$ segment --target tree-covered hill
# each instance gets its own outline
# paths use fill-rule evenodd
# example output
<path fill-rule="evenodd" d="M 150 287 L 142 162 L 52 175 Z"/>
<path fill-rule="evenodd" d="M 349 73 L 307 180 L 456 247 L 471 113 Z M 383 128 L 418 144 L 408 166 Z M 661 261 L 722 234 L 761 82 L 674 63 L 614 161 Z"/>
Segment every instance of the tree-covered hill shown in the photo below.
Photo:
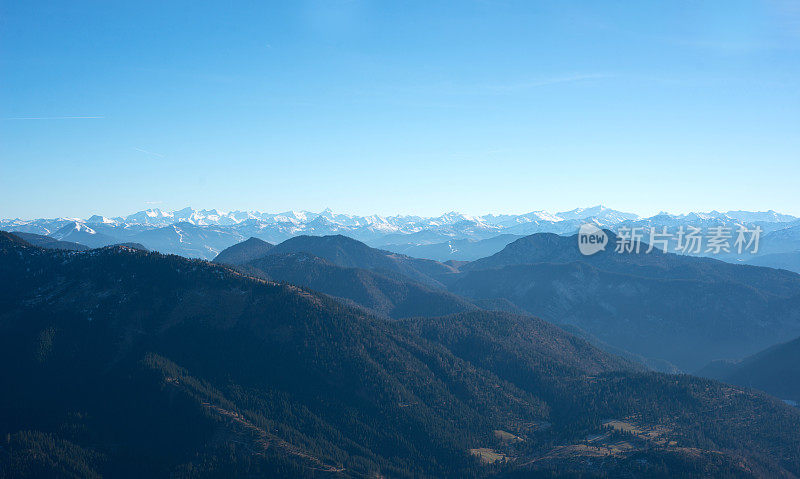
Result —
<path fill-rule="evenodd" d="M 651 359 L 669 362 L 688 372 L 695 371 L 717 358 L 741 358 L 771 345 L 800 335 L 800 275 L 786 271 L 743 265 L 736 265 L 714 260 L 654 251 L 646 254 L 646 244 L 640 253 L 615 253 L 612 236 L 608 249 L 591 256 L 582 256 L 577 247 L 577 237 L 562 237 L 550 234 L 537 234 L 517 240 L 495 255 L 461 266 L 462 273 L 447 277 L 449 291 L 473 300 L 507 300 L 531 314 L 553 322 L 576 326 L 611 346 Z"/>
<path fill-rule="evenodd" d="M 739 361 L 717 361 L 710 364 L 697 373 L 703 376 L 712 377 L 733 384 L 760 389 L 780 398 L 800 403 L 800 337 L 785 343 L 778 344 L 756 354 Z"/>
<path fill-rule="evenodd" d="M 444 290 L 416 282 L 401 274 L 388 271 L 379 272 L 358 268 L 347 268 L 336 265 L 326 260 L 307 253 L 289 253 L 285 254 L 270 254 L 242 265 L 240 269 L 248 273 L 276 281 L 283 281 L 302 286 L 353 302 L 382 316 L 397 318 L 416 316 L 437 316 L 479 309 L 475 305 L 463 298 Z"/>
<path fill-rule="evenodd" d="M 546 418 L 547 408 L 540 400 L 453 356 L 445 348 L 390 327 L 388 323 L 296 286 L 255 280 L 211 263 L 115 247 L 81 253 L 45 251 L 3 236 L 0 241 L 0 343 L 0 358 L 13 366 L 0 372 L 3 433 L 11 435 L 9 441 L 34 441 L 58 467 L 74 467 L 117 476 L 165 475 L 178 471 L 198 471 L 213 474 L 241 471 L 275 472 L 289 476 L 342 469 L 355 476 L 379 472 L 393 476 L 470 475 L 476 466 L 467 449 L 494 444 L 492 431 Z M 11 457 L 34 468 L 47 466 L 33 456 Z M 84 451 L 73 465 L 64 449 Z"/>
<path fill-rule="evenodd" d="M 18 232 L 12 233 L 33 245 L 48 249 L 57 249 L 78 251 L 82 251 L 90 249 L 90 247 L 79 243 L 58 240 L 49 236 L 41 235 L 32 233 Z"/>
<path fill-rule="evenodd" d="M 509 474 L 557 474 L 608 475 L 623 468 L 633 477 L 726 475 L 736 477 L 800 474 L 800 412 L 770 397 L 708 380 L 643 372 L 546 323 L 529 317 L 480 311 L 433 318 L 386 321 L 304 288 L 250 277 L 223 266 L 116 246 L 83 252 L 43 250 L 4 232 L 0 237 L 0 359 L 8 366 L 0 370 L 0 475 L 7 477 L 222 477 L 243 476 L 294 477 L 478 477 Z"/>
<path fill-rule="evenodd" d="M 288 239 L 269 250 L 267 254 L 308 253 L 326 260 L 338 266 L 364 269 L 381 272 L 399 273 L 415 281 L 434 287 L 442 287 L 441 281 L 442 277 L 456 272 L 454 267 L 432 260 L 415 258 L 370 247 L 359 241 L 341 235 L 319 236 L 307 236 L 303 235 Z"/>
<path fill-rule="evenodd" d="M 252 237 L 247 240 L 229 247 L 220 252 L 214 259 L 215 263 L 231 265 L 240 265 L 264 256 L 275 245 L 254 237 Z"/>

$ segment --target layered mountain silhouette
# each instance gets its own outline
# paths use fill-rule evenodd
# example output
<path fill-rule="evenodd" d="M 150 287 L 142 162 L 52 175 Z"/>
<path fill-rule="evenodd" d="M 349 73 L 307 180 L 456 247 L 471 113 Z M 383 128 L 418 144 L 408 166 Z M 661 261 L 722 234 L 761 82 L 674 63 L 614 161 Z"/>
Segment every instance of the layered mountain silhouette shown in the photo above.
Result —
<path fill-rule="evenodd" d="M 0 236 L 0 357 L 9 367 L 0 369 L 0 432 L 5 439 L 0 450 L 0 472 L 17 476 L 133 476 L 410 477 L 474 477 L 490 475 L 607 475 L 757 476 L 800 475 L 800 450 L 796 441 L 800 418 L 797 410 L 759 393 L 698 378 L 649 373 L 547 323 L 524 316 L 478 310 L 440 317 L 386 321 L 302 287 L 253 278 L 224 266 L 117 246 L 81 252 L 42 249 L 4 232 Z"/>
<path fill-rule="evenodd" d="M 616 236 L 608 230 L 609 246 L 595 255 L 585 256 L 577 249 L 577 238 L 543 233 L 520 238 L 492 256 L 466 263 L 420 260 L 372 248 L 360 242 L 343 236 L 301 236 L 267 249 L 259 264 L 247 263 L 239 266 L 245 271 L 271 279 L 292 282 L 347 300 L 394 319 L 413 315 L 426 316 L 466 311 L 476 306 L 484 309 L 525 312 L 565 326 L 575 327 L 609 351 L 619 353 L 665 371 L 695 371 L 716 358 L 740 358 L 800 334 L 800 276 L 787 271 L 728 263 L 708 258 L 664 253 L 643 243 L 639 251 L 620 253 L 615 251 Z M 259 241 L 251 241 L 234 247 L 239 251 L 252 251 L 251 257 L 263 252 Z M 285 256 L 301 252 L 311 256 Z"/>
<path fill-rule="evenodd" d="M 670 279 L 692 279 L 700 277 L 716 280 L 735 281 L 751 284 L 756 287 L 770 290 L 777 294 L 790 294 L 800 292 L 800 276 L 789 272 L 724 262 L 711 258 L 665 253 L 655 247 L 649 252 L 649 245 L 643 242 L 638 250 L 618 252 L 616 248 L 619 237 L 607 229 L 608 247 L 595 254 L 587 256 L 579 252 L 577 236 L 562 236 L 549 233 L 540 233 L 521 238 L 511 243 L 498 253 L 469 263 L 460 267 L 460 271 L 469 271 L 493 269 L 515 265 L 546 263 L 555 263 L 559 264 L 581 262 L 609 271 L 648 277 Z"/>
<path fill-rule="evenodd" d="M 221 252 L 214 262 L 236 266 L 241 271 L 257 277 L 301 285 L 330 295 L 367 309 L 381 316 L 396 318 L 415 316 L 437 316 L 479 309 L 476 305 L 439 287 L 414 281 L 411 277 L 421 277 L 435 284 L 439 283 L 416 269 L 416 262 L 412 259 L 374 249 L 354 240 L 340 236 L 327 237 L 303 237 L 283 243 L 275 247 L 255 238 L 235 245 Z M 419 260 L 425 272 L 432 269 L 427 260 Z M 311 251 L 326 255 L 330 260 L 315 256 Z M 410 276 L 399 274 L 398 269 L 407 272 Z M 451 272 L 452 268 L 448 266 L 441 269 Z M 361 265 L 356 267 L 341 265 Z M 280 253 L 275 251 L 294 251 Z"/>
<path fill-rule="evenodd" d="M 78 251 L 84 251 L 90 249 L 90 247 L 79 243 L 57 240 L 49 236 L 41 235 L 32 233 L 14 232 L 13 234 L 33 245 L 48 249 L 56 249 Z"/>
<path fill-rule="evenodd" d="M 248 262 L 240 270 L 259 277 L 301 285 L 332 296 L 350 301 L 383 316 L 394 318 L 417 316 L 437 316 L 479 309 L 476 305 L 465 299 L 441 289 L 416 282 L 400 274 L 386 271 L 381 273 L 360 268 L 346 268 L 307 253 L 288 253 L 284 254 L 270 254 L 260 259 Z"/>
<path fill-rule="evenodd" d="M 785 343 L 778 344 L 756 354 L 739 361 L 714 361 L 698 372 L 699 375 L 713 378 L 733 384 L 760 389 L 778 397 L 800 404 L 800 337 Z"/>
<path fill-rule="evenodd" d="M 247 240 L 227 248 L 220 252 L 214 259 L 215 263 L 231 265 L 241 265 L 251 261 L 265 256 L 274 245 L 255 237 L 252 237 Z"/>
<path fill-rule="evenodd" d="M 760 255 L 747 260 L 746 263 L 751 265 L 762 266 L 779 269 L 783 269 L 797 273 L 800 273 L 800 251 L 792 251 L 794 252 L 772 253 Z"/>
<path fill-rule="evenodd" d="M 48 249 L 52 249 L 78 251 L 85 251 L 93 248 L 83 244 L 67 241 L 57 240 L 49 236 L 41 235 L 31 233 L 15 232 L 13 234 L 18 237 L 33 245 Z M 145 251 L 150 250 L 140 243 L 132 242 L 113 243 L 118 246 L 124 246 Z"/>
<path fill-rule="evenodd" d="M 599 206 L 556 213 L 534 211 L 523 214 L 492 214 L 473 216 L 450 212 L 437 217 L 403 216 L 363 216 L 335 213 L 328 209 L 320 212 L 292 211 L 277 213 L 184 208 L 176 211 L 149 209 L 123 217 L 108 218 L 97 214 L 87 218 L 0 219 L 0 230 L 19 231 L 44 235 L 97 247 L 127 242 L 138 242 L 155 251 L 211 260 L 222 250 L 253 236 L 274 244 L 298 235 L 320 236 L 341 234 L 364 242 L 370 246 L 411 256 L 445 262 L 449 260 L 471 261 L 494 254 L 518 237 L 538 233 L 575 234 L 584 223 L 616 231 L 625 228 L 637 228 L 646 234 L 652 227 L 659 231 L 667 227 L 672 234 L 680 228 L 702 228 L 707 234 L 710 228 L 724 227 L 733 233 L 740 228 L 759 229 L 763 232 L 757 253 L 750 251 L 741 254 L 736 251 L 712 255 L 717 259 L 781 268 L 798 272 L 797 254 L 800 249 L 800 219 L 770 210 L 765 212 L 730 211 L 674 215 L 663 212 L 648 218 Z M 667 249 L 673 251 L 677 244 L 673 238 Z M 702 249 L 698 254 L 708 256 L 708 252 Z"/>
<path fill-rule="evenodd" d="M 497 254 L 460 266 L 463 274 L 450 276 L 449 291 L 470 298 L 500 298 L 508 300 L 532 314 L 551 321 L 577 326 L 608 344 L 648 358 L 667 361 L 686 371 L 697 370 L 713 359 L 746 356 L 775 343 L 800 335 L 800 275 L 781 270 L 728 263 L 715 260 L 653 251 L 646 253 L 647 245 L 643 245 L 639 253 L 617 253 L 614 249 L 616 237 L 608 231 L 610 246 L 595 255 L 585 256 L 578 251 L 577 236 L 565 237 L 552 234 L 538 234 L 519 239 Z"/>
<path fill-rule="evenodd" d="M 413 243 L 405 244 L 387 244 L 382 247 L 391 251 L 415 257 L 433 259 L 444 262 L 451 261 L 473 261 L 493 254 L 501 250 L 510 243 L 521 237 L 520 235 L 508 234 L 502 234 L 491 238 L 479 240 L 471 239 L 455 239 L 445 242 L 429 244 L 417 244 Z"/>
<path fill-rule="evenodd" d="M 99 232 L 83 223 L 76 221 L 70 221 L 51 234 L 50 236 L 56 240 L 81 244 L 94 248 L 122 242 L 122 240 L 116 238 L 116 237 Z"/>
<path fill-rule="evenodd" d="M 456 272 L 455 268 L 433 260 L 415 258 L 383 250 L 372 248 L 361 242 L 342 235 L 333 235 L 329 236 L 298 236 L 287 240 L 270 249 L 267 254 L 275 255 L 289 253 L 308 253 L 326 260 L 338 266 L 363 269 L 380 272 L 399 273 L 415 281 L 431 286 L 442 287 L 441 281 L 443 277 Z"/>
<path fill-rule="evenodd" d="M 244 470 L 269 475 L 314 475 L 316 471 L 366 473 L 455 475 L 474 467 L 468 448 L 494 444 L 492 430 L 510 428 L 518 422 L 542 421 L 547 411 L 542 401 L 455 357 L 446 350 L 325 297 L 296 287 L 247 278 L 223 267 L 114 246 L 77 256 L 42 250 L 2 236 L 0 246 L 2 356 L 18 365 L 1 372 L 4 432 L 37 431 L 35 438 L 22 435 L 11 440 L 20 446 L 43 449 L 45 456 L 30 467 L 45 467 L 51 457 L 73 461 L 64 466 L 111 475 L 163 475 L 196 471 L 226 476 Z"/>
<path fill-rule="evenodd" d="M 185 256 L 212 259 L 222 250 L 246 238 L 217 226 L 199 226 L 188 222 L 182 221 L 170 225 L 138 232 L 129 236 L 128 240 L 146 245 L 153 250 L 167 253 L 180 254 Z"/>

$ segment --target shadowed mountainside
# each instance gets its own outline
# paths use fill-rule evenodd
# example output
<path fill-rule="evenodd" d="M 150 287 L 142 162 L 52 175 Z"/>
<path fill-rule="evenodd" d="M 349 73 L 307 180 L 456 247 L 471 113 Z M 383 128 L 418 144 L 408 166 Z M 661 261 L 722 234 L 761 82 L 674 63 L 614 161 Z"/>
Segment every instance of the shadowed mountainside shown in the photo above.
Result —
<path fill-rule="evenodd" d="M 713 378 L 733 384 L 760 389 L 777 397 L 800 403 L 800 337 L 791 341 L 776 345 L 740 361 L 714 361 L 698 372 L 699 375 Z"/>
<path fill-rule="evenodd" d="M 413 281 L 403 275 L 386 271 L 380 273 L 359 268 L 345 268 L 307 253 L 290 253 L 281 255 L 271 254 L 245 264 L 240 269 L 244 272 L 268 279 L 300 285 L 339 298 L 345 299 L 373 311 L 379 315 L 394 318 L 400 318 L 414 316 L 437 316 L 479 309 L 475 305 L 463 298 L 449 292 Z"/>
<path fill-rule="evenodd" d="M 338 266 L 371 270 L 380 272 L 384 271 L 401 274 L 415 281 L 431 286 L 442 287 L 441 280 L 442 276 L 454 273 L 455 268 L 433 260 L 420 259 L 372 248 L 361 242 L 341 235 L 330 236 L 298 236 L 287 240 L 270 249 L 268 254 L 307 253 L 325 259 Z"/>
<path fill-rule="evenodd" d="M 58 240 L 49 236 L 41 235 L 32 233 L 14 232 L 13 234 L 33 245 L 48 249 L 58 249 L 65 250 L 82 251 L 90 249 L 90 247 L 79 243 Z"/>
<path fill-rule="evenodd" d="M 240 265 L 265 256 L 274 245 L 254 237 L 252 237 L 247 240 L 227 248 L 222 251 L 214 258 L 213 262 L 220 264 L 235 265 Z"/>
<path fill-rule="evenodd" d="M 610 246 L 594 256 L 582 256 L 578 250 L 576 237 L 562 237 L 550 234 L 539 234 L 520 239 L 495 255 L 461 266 L 462 274 L 448 277 L 448 290 L 471 299 L 505 299 L 534 315 L 553 322 L 574 325 L 610 345 L 648 358 L 668 361 L 687 371 L 694 371 L 714 359 L 746 356 L 775 343 L 800 335 L 800 275 L 781 270 L 743 265 L 736 265 L 714 260 L 659 252 L 644 253 L 646 244 L 640 254 L 616 253 L 613 249 L 614 237 L 610 233 Z"/>
<path fill-rule="evenodd" d="M 603 476 L 622 469 L 640 477 L 663 475 L 744 477 L 800 473 L 800 412 L 764 395 L 697 378 L 643 372 L 542 321 L 511 314 L 476 311 L 441 317 L 387 322 L 300 287 L 250 278 L 223 266 L 116 246 L 83 252 L 44 250 L 6 233 L 0 234 L 0 360 L 16 366 L 0 370 L 0 432 L 6 440 L 0 452 L 0 471 L 18 476 L 165 476 L 169 475 L 315 477 L 325 476 L 474 477 L 495 474 L 548 474 L 570 472 Z M 490 466 L 470 457 L 469 450 L 486 462 L 506 458 Z"/>

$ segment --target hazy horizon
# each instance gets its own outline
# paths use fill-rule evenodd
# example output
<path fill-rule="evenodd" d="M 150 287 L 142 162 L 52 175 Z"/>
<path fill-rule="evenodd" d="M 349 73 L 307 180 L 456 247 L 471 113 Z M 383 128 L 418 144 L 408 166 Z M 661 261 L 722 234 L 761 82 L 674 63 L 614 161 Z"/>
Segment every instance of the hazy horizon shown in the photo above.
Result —
<path fill-rule="evenodd" d="M 488 215 L 522 215 L 535 212 L 543 212 L 555 215 L 572 211 L 576 209 L 589 209 L 601 206 L 608 209 L 636 215 L 642 218 L 647 218 L 662 213 L 666 213 L 670 215 L 684 215 L 692 213 L 707 214 L 715 211 L 722 214 L 733 211 L 745 211 L 755 213 L 766 213 L 770 211 L 783 215 L 800 216 L 789 212 L 772 209 L 764 210 L 758 210 L 738 208 L 731 208 L 720 210 L 710 210 L 702 211 L 698 210 L 680 211 L 659 210 L 651 214 L 644 214 L 635 210 L 615 208 L 605 204 L 598 203 L 590 206 L 578 206 L 571 208 L 560 208 L 551 210 L 539 208 L 515 211 L 491 211 L 474 213 L 465 211 L 449 210 L 431 214 L 423 214 L 412 212 L 388 213 L 390 214 L 372 212 L 360 213 L 348 211 L 341 211 L 327 207 L 315 209 L 307 209 L 293 208 L 282 210 L 260 208 L 248 209 L 239 208 L 227 209 L 208 207 L 199 208 L 189 205 L 176 208 L 167 208 L 160 205 L 150 205 L 143 209 L 115 214 L 105 214 L 99 210 L 87 214 L 77 215 L 35 216 L 26 217 L 18 216 L 0 217 L 0 220 L 11 220 L 15 219 L 26 220 L 65 218 L 72 218 L 85 220 L 95 215 L 107 218 L 123 218 L 142 211 L 151 210 L 158 210 L 169 213 L 175 212 L 186 208 L 190 208 L 196 211 L 205 211 L 215 210 L 223 214 L 240 211 L 245 212 L 256 212 L 274 214 L 293 212 L 303 212 L 317 214 L 329 210 L 336 214 L 366 217 L 375 215 L 385 217 L 417 216 L 427 218 L 434 218 L 453 213 L 462 214 L 468 216 L 480 217 Z"/>

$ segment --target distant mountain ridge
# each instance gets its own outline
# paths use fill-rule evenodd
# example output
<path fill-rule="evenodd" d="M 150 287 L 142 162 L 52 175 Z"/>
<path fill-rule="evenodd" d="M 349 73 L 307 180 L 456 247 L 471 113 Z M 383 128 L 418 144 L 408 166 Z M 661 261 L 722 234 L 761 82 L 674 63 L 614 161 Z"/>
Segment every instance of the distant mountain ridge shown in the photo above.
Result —
<path fill-rule="evenodd" d="M 72 221 L 63 226 L 48 236 L 60 241 L 71 242 L 85 245 L 94 248 L 105 246 L 120 242 L 115 237 L 97 231 L 84 223 L 76 221 Z"/>
<path fill-rule="evenodd" d="M 536 233 L 575 234 L 582 223 L 589 223 L 614 231 L 624 228 L 659 229 L 667 227 L 674 231 L 680 227 L 762 228 L 761 255 L 781 253 L 762 262 L 797 271 L 797 256 L 800 252 L 800 218 L 771 211 L 764 212 L 732 211 L 674 215 L 663 212 L 648 218 L 599 205 L 554 213 L 538 211 L 522 214 L 490 214 L 475 216 L 452 212 L 437 217 L 358 215 L 336 213 L 328 209 L 320 212 L 294 211 L 275 213 L 184 208 L 176 211 L 149 209 L 126 216 L 110 218 L 95 214 L 88 218 L 22 219 L 0 220 L 0 229 L 45 235 L 94 247 L 124 242 L 138 242 L 151 250 L 211 260 L 224 249 L 252 237 L 274 244 L 302 235 L 322 236 L 339 234 L 364 242 L 371 246 L 413 256 L 439 260 L 473 260 L 496 253 L 514 238 Z M 718 258 L 733 262 L 759 262 L 758 255 L 741 255 L 731 253 Z"/>
<path fill-rule="evenodd" d="M 521 238 L 494 255 L 460 266 L 460 274 L 451 276 L 447 286 L 450 291 L 473 300 L 492 299 L 507 300 L 533 315 L 553 322 L 574 325 L 612 346 L 648 358 L 666 361 L 690 372 L 701 368 L 710 360 L 751 354 L 769 345 L 800 335 L 800 274 L 775 269 L 732 264 L 710 258 L 686 256 L 660 252 L 618 253 L 611 247 L 592 256 L 584 256 L 578 250 L 577 236 L 569 237 L 543 233 Z M 606 231 L 611 244 L 615 241 L 614 232 Z"/>
<path fill-rule="evenodd" d="M 669 370 L 695 371 L 714 358 L 742 357 L 774 343 L 800 334 L 800 274 L 768 268 L 732 264 L 710 258 L 678 255 L 655 250 L 648 254 L 646 243 L 639 253 L 617 253 L 612 246 L 592 256 L 584 256 L 578 249 L 577 235 L 570 237 L 547 233 L 540 233 L 517 239 L 494 255 L 466 263 L 441 263 L 402 256 L 374 248 L 346 236 L 298 236 L 264 250 L 261 258 L 239 265 L 242 271 L 275 280 L 291 282 L 351 301 L 384 316 L 399 318 L 415 315 L 427 317 L 481 308 L 526 313 L 578 329 L 606 346 L 607 350 L 629 355 L 639 361 Z M 222 252 L 220 258 L 232 251 L 248 254 L 247 249 L 258 250 L 263 247 L 259 240 L 249 240 Z M 607 230 L 610 245 L 616 241 L 616 234 Z"/>
<path fill-rule="evenodd" d="M 90 247 L 79 243 L 58 240 L 49 236 L 35 234 L 33 233 L 13 232 L 13 234 L 33 245 L 48 249 L 56 249 L 78 251 L 83 251 L 91 248 Z"/>

